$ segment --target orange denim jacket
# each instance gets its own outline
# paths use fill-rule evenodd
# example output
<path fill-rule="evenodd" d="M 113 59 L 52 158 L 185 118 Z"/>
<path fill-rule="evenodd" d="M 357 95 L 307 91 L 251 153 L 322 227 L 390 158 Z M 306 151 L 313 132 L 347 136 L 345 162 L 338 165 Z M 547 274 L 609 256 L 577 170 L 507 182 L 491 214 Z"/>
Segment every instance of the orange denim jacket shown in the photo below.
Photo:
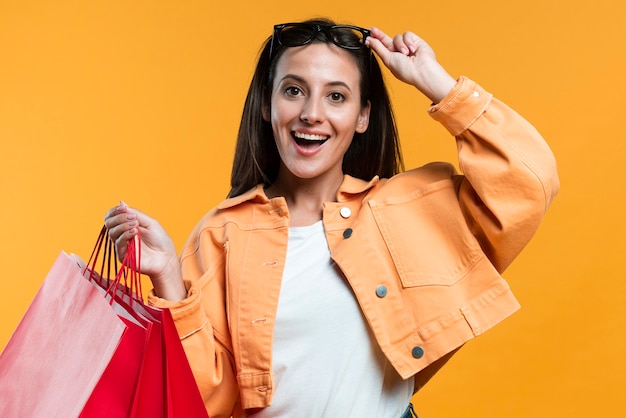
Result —
<path fill-rule="evenodd" d="M 383 180 L 376 177 L 368 182 L 346 176 L 337 194 L 337 201 L 323 204 L 323 225 L 332 257 L 349 282 L 380 348 L 403 379 L 415 375 L 416 391 L 467 341 L 481 334 L 517 310 L 519 305 L 501 274 L 532 237 L 559 187 L 554 156 L 538 132 L 522 117 L 467 78 L 461 77 L 449 96 L 429 110 L 432 117 L 443 124 L 457 140 L 461 175 L 448 163 L 433 163 Z M 181 253 L 181 263 L 189 294 L 185 301 L 173 303 L 151 296 L 150 303 L 171 309 L 190 362 L 211 417 L 243 416 L 243 409 L 265 407 L 271 403 L 273 391 L 272 370 L 272 336 L 288 240 L 289 212 L 284 198 L 267 199 L 261 185 L 247 193 L 222 202 L 198 223 Z"/>

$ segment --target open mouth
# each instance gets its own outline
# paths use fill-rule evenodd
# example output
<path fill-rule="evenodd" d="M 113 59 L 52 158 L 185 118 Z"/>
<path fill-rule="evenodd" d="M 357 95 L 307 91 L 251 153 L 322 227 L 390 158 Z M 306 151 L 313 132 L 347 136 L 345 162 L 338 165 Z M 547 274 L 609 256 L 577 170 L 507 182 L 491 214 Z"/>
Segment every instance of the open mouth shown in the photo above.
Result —
<path fill-rule="evenodd" d="M 308 134 L 303 133 L 299 132 L 294 132 L 293 135 L 295 141 L 299 146 L 304 147 L 319 147 L 329 139 L 329 136 L 322 135 Z"/>

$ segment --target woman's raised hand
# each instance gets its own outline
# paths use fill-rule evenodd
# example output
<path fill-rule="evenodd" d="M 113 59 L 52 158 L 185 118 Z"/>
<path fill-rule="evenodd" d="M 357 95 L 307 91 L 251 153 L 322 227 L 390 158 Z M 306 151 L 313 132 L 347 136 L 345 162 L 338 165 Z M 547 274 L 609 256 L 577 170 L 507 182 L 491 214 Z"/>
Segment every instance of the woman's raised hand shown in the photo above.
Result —
<path fill-rule="evenodd" d="M 149 276 L 155 288 L 155 293 L 159 296 L 169 300 L 183 300 L 187 294 L 182 278 L 178 258 L 174 244 L 170 237 L 157 221 L 138 210 L 130 207 L 121 201 L 119 205 L 109 210 L 105 216 L 105 224 L 115 245 L 118 256 L 123 259 L 127 250 L 129 240 L 134 239 L 139 231 L 141 242 L 141 273 Z"/>
<path fill-rule="evenodd" d="M 425 95 L 434 103 L 441 101 L 453 88 L 456 82 L 438 62 L 432 48 L 422 39 L 412 32 L 407 32 L 399 34 L 392 38 L 374 26 L 371 30 L 371 36 L 367 38 L 366 43 L 380 58 L 385 66 L 389 69 L 396 78 L 415 87 Z"/>

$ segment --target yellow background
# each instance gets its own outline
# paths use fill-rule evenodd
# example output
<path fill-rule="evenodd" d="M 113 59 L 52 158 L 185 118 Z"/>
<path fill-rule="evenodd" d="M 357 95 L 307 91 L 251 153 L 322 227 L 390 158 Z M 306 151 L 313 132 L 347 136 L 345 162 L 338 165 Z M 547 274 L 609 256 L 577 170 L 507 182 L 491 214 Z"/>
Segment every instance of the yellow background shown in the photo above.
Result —
<path fill-rule="evenodd" d="M 259 47 L 273 24 L 322 15 L 364 26 L 376 25 L 392 34 L 411 29 L 430 42 L 444 66 L 454 75 L 469 75 L 532 121 L 548 140 L 558 159 L 563 188 L 536 237 L 506 274 L 524 309 L 487 334 L 469 343 L 415 399 L 420 417 L 625 417 L 626 359 L 625 177 L 622 166 L 626 158 L 624 119 L 626 111 L 626 5 L 616 0 L 577 1 L 549 0 L 418 1 L 320 0 L 315 2 L 275 1 L 68 1 L 0 0 L 0 268 L 0 348 L 5 345 L 60 250 L 88 256 L 106 210 L 122 199 L 159 219 L 180 248 L 196 220 L 226 194 L 238 120 Z M 390 81 L 407 167 L 433 160 L 455 160 L 455 145 L 446 132 L 426 115 L 427 100 L 409 87 Z"/>

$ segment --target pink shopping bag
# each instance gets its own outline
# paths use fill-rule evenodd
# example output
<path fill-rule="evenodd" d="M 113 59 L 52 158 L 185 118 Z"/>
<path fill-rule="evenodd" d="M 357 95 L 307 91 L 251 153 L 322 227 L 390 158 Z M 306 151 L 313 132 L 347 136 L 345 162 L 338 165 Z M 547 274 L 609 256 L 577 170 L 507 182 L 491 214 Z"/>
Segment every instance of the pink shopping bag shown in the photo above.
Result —
<path fill-rule="evenodd" d="M 55 262 L 0 357 L 0 416 L 4 418 L 67 418 L 78 417 L 115 353 L 127 328 L 93 284 L 84 279 L 78 265 L 66 253 L 61 253 Z"/>

